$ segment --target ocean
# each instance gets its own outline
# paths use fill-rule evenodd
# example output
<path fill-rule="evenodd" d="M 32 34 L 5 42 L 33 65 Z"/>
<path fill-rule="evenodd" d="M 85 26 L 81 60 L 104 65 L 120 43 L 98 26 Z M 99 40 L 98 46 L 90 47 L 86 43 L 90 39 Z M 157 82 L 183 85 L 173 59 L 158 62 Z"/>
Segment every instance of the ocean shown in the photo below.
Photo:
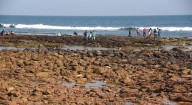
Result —
<path fill-rule="evenodd" d="M 145 28 L 149 29 L 150 28 L 154 29 L 158 28 L 162 30 L 161 32 L 161 36 L 164 37 L 192 37 L 192 15 L 169 16 L 10 16 L 0 15 L 0 30 L 3 30 L 3 27 L 6 27 L 6 30 L 15 32 L 15 33 L 19 34 L 23 34 L 52 35 L 57 35 L 58 33 L 65 34 L 72 34 L 76 32 L 80 35 L 82 35 L 85 30 L 91 31 L 94 30 L 96 31 L 96 34 L 109 35 L 127 36 L 128 34 L 128 30 L 132 28 L 132 36 L 136 36 L 135 28 L 139 28 L 141 31 Z"/>

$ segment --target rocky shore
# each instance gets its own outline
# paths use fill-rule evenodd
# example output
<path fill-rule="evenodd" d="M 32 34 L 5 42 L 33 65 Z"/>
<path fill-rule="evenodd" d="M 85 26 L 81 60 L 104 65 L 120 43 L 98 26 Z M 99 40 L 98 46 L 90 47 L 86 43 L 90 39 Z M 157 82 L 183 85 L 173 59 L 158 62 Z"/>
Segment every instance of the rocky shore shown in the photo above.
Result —
<path fill-rule="evenodd" d="M 158 104 L 167 105 L 175 104 L 182 105 L 192 105 L 192 51 L 184 51 L 180 48 L 174 48 L 169 51 L 162 49 L 156 49 L 155 46 L 170 45 L 184 46 L 191 45 L 192 40 L 187 38 L 165 38 L 158 40 L 132 37 L 104 36 L 98 36 L 96 42 L 86 44 L 81 36 L 23 36 L 0 36 L 0 46 L 9 46 L 27 48 L 23 50 L 4 50 L 0 51 L 0 104 L 5 105 L 63 105 L 72 104 L 85 105 L 83 104 L 92 105 L 127 105 L 131 104 L 152 105 Z M 75 45 L 95 47 L 101 47 L 114 48 L 117 50 L 67 50 L 59 49 L 67 45 Z"/>
<path fill-rule="evenodd" d="M 88 43 L 88 44 L 84 41 L 82 36 L 62 35 L 64 36 L 52 36 L 34 35 L 16 35 L 14 36 L 0 36 L 0 46 L 5 46 L 24 47 L 22 48 L 29 47 L 37 47 L 41 44 L 47 47 L 62 47 L 66 45 L 74 45 L 83 46 L 100 47 L 115 48 L 119 48 L 126 49 L 132 47 L 153 47 L 163 45 L 170 45 L 183 46 L 192 45 L 192 38 L 170 38 L 166 37 L 159 40 L 160 39 L 149 39 L 141 37 L 135 37 L 119 36 L 101 35 L 97 36 L 96 41 L 92 43 Z"/>

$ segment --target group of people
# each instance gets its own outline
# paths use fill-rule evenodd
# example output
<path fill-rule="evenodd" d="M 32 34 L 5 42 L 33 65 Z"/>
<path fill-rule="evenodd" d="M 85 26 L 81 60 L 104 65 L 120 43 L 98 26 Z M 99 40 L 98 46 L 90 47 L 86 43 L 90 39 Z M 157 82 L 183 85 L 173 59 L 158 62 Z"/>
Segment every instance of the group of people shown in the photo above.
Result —
<path fill-rule="evenodd" d="M 96 32 L 94 30 L 89 32 L 86 30 L 83 32 L 84 40 L 88 41 L 86 42 L 93 41 L 91 42 L 95 41 L 96 36 Z"/>
<path fill-rule="evenodd" d="M 5 30 L 7 29 L 5 28 L 4 27 L 0 34 L 1 35 L 14 35 L 14 32 L 12 31 Z"/>
<path fill-rule="evenodd" d="M 146 37 L 146 34 L 148 39 L 149 38 L 152 38 L 152 34 L 155 39 L 157 38 L 161 38 L 161 29 L 158 28 L 153 30 L 152 29 L 151 27 L 148 31 L 148 36 L 147 33 L 147 29 L 145 27 L 143 30 L 143 37 Z M 140 29 L 138 28 L 137 27 L 136 32 L 137 36 L 140 36 Z M 129 29 L 129 36 L 131 36 L 131 29 Z M 153 32 L 152 33 L 152 31 L 153 31 Z"/>

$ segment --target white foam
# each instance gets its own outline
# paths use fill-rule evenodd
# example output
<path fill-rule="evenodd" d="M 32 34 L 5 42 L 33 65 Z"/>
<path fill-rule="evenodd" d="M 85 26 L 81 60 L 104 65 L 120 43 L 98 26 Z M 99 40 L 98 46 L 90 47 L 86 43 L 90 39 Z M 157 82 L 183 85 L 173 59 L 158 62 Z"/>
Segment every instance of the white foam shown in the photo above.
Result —
<path fill-rule="evenodd" d="M 110 30 L 108 31 L 113 30 L 119 30 L 129 28 L 137 28 L 141 29 L 141 30 L 145 28 L 148 29 L 150 28 L 155 29 L 159 28 L 160 29 L 166 31 L 183 31 L 192 32 L 192 27 L 158 27 L 154 26 L 148 27 L 103 27 L 99 26 L 93 27 L 88 27 L 84 26 L 82 27 L 66 26 L 55 26 L 51 25 L 37 24 L 28 24 L 30 25 L 26 24 L 1 24 L 5 27 L 9 27 L 14 26 L 14 28 L 25 29 L 42 29 L 57 30 Z"/>
<path fill-rule="evenodd" d="M 13 26 L 16 28 L 25 29 L 47 29 L 62 30 L 117 30 L 120 28 L 116 27 L 99 27 L 101 26 L 93 27 L 79 27 L 65 26 L 54 26 L 50 25 L 36 24 L 31 25 L 23 24 L 18 24 Z M 14 24 L 3 24 L 3 26 L 8 27 Z"/>
<path fill-rule="evenodd" d="M 6 28 L 11 26 L 13 24 L 0 24 L 4 26 L 2 27 L 6 27 Z"/>
<path fill-rule="evenodd" d="M 157 29 L 158 28 L 165 31 L 190 31 L 188 32 L 192 31 L 192 27 L 157 27 L 154 26 L 150 27 L 137 27 L 140 29 L 144 29 L 144 28 L 148 29 L 152 28 L 153 29 Z"/>

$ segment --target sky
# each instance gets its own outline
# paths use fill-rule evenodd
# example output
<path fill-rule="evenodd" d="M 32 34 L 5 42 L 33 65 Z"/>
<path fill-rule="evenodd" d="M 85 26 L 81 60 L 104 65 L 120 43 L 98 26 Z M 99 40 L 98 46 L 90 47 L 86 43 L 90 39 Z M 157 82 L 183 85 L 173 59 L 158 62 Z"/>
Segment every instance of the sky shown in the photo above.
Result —
<path fill-rule="evenodd" d="M 0 0 L 0 15 L 27 15 L 48 16 L 139 16 L 158 15 L 192 15 L 192 0 Z"/>

